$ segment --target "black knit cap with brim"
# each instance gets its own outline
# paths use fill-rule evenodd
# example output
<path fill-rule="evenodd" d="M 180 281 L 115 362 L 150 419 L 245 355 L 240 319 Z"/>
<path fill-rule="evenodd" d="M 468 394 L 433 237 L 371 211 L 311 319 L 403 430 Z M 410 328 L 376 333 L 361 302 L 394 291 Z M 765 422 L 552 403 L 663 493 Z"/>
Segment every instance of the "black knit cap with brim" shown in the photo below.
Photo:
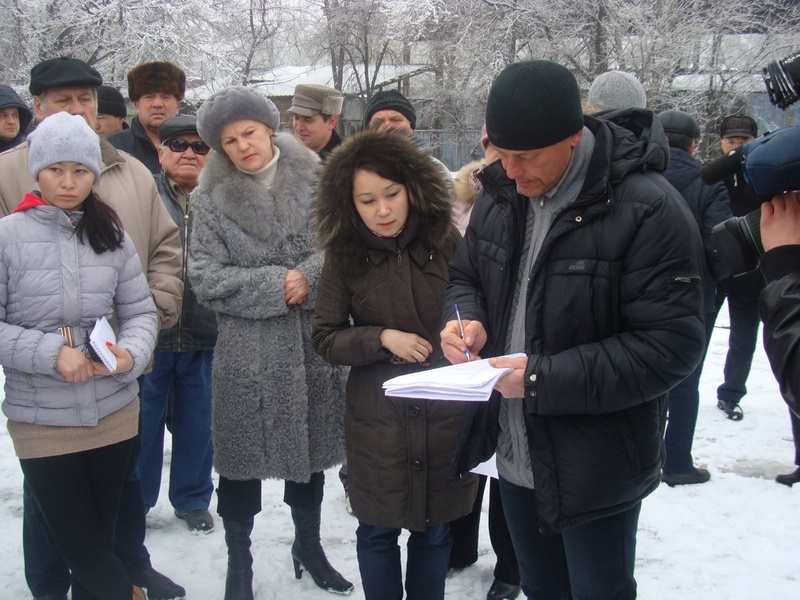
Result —
<path fill-rule="evenodd" d="M 580 93 L 576 79 L 568 69 L 554 62 L 538 60 L 518 62 L 508 66 L 496 77 L 491 87 L 487 102 L 485 121 L 489 141 L 497 148 L 517 151 L 544 148 L 555 144 L 582 130 L 583 126 L 583 117 Z"/>

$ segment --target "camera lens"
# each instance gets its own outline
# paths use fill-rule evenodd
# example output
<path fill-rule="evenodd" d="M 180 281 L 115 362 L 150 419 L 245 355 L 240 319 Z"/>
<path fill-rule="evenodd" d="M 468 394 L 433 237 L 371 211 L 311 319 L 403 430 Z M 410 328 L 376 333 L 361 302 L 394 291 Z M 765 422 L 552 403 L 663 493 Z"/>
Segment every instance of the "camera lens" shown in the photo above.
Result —
<path fill-rule="evenodd" d="M 762 71 L 764 80 L 771 103 L 781 109 L 785 109 L 798 100 L 798 89 L 800 89 L 800 53 L 785 58 L 784 60 L 770 62 Z"/>
<path fill-rule="evenodd" d="M 734 276 L 742 275 L 757 268 L 761 257 L 764 253 L 760 231 L 760 221 L 761 217 L 760 208 L 742 217 L 734 217 L 720 223 L 711 230 L 720 252 L 727 261 Z"/>

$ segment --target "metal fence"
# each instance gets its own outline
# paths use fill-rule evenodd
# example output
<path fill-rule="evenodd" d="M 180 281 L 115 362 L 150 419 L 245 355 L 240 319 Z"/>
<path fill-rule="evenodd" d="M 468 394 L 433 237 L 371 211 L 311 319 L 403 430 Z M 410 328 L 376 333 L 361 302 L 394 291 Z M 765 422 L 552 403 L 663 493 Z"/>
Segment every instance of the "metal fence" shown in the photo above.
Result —
<path fill-rule="evenodd" d="M 414 131 L 424 148 L 429 151 L 431 155 L 443 162 L 451 171 L 457 171 L 467 163 L 483 158 L 483 149 L 480 143 L 481 129 L 475 129 L 464 130 L 457 132 L 450 132 L 442 130 L 418 130 Z"/>

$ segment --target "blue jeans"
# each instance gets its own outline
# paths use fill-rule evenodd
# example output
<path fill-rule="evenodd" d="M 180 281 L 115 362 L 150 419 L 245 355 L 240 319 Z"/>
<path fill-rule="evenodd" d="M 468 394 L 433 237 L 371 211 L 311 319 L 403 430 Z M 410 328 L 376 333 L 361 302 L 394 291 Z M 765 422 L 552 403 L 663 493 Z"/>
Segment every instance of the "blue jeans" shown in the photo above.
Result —
<path fill-rule="evenodd" d="M 705 349 L 702 360 L 695 370 L 685 379 L 669 392 L 668 419 L 665 434 L 665 441 L 666 459 L 663 470 L 666 474 L 687 473 L 693 469 L 692 445 L 698 414 L 700 396 L 699 387 L 705 356 L 713 330 L 716 312 L 711 312 L 704 315 L 704 320 L 706 335 Z"/>
<path fill-rule="evenodd" d="M 403 587 L 400 548 L 397 542 L 401 532 L 399 528 L 376 527 L 359 521 L 357 532 L 357 554 L 365 600 L 403 600 Z M 425 532 L 411 532 L 407 544 L 407 556 L 405 589 L 408 600 L 443 600 L 450 553 L 452 544 L 447 523 L 427 527 Z"/>
<path fill-rule="evenodd" d="M 568 528 L 556 535 L 544 536 L 539 531 L 535 490 L 517 486 L 500 478 L 500 492 L 520 571 L 522 589 L 528 598 L 539 600 L 611 600 L 632 599 L 636 597 L 636 583 L 634 577 L 636 538 L 641 502 L 623 512 Z"/>
<path fill-rule="evenodd" d="M 138 462 L 138 471 L 141 479 L 145 506 L 148 510 L 156 504 L 160 491 L 168 394 L 171 387 L 173 394 L 173 407 L 171 420 L 172 448 L 169 482 L 169 501 L 177 511 L 183 512 L 208 508 L 213 491 L 211 476 L 213 457 L 213 448 L 211 438 L 211 367 L 213 350 L 180 352 L 155 351 L 153 370 L 144 376 L 141 397 L 142 429 L 142 450 Z"/>

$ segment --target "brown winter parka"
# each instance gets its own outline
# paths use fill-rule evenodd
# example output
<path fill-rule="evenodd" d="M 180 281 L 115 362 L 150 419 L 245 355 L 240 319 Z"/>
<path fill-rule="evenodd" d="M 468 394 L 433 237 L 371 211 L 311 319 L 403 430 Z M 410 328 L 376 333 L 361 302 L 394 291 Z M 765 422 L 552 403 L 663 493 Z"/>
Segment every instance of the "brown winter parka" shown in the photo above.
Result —
<path fill-rule="evenodd" d="M 385 397 L 382 382 L 399 375 L 447 365 L 438 342 L 442 295 L 448 284 L 447 264 L 461 238 L 451 223 L 451 199 L 439 168 L 414 144 L 393 133 L 368 132 L 352 138 L 330 156 L 320 179 L 316 213 L 326 261 L 319 285 L 312 335 L 315 348 L 329 363 L 351 365 L 346 394 L 345 431 L 351 504 L 358 519 L 371 525 L 423 531 L 426 526 L 450 521 L 471 511 L 477 480 L 471 473 L 453 482 L 449 476 L 464 420 L 464 403 Z M 410 226 L 417 229 L 411 240 L 400 238 L 394 250 L 377 248 L 359 228 L 352 198 L 352 179 L 357 162 L 354 156 L 365 153 L 397 161 L 396 166 L 406 180 L 410 198 Z M 425 363 L 407 363 L 381 346 L 380 335 L 387 328 L 418 334 L 434 347 Z"/>

